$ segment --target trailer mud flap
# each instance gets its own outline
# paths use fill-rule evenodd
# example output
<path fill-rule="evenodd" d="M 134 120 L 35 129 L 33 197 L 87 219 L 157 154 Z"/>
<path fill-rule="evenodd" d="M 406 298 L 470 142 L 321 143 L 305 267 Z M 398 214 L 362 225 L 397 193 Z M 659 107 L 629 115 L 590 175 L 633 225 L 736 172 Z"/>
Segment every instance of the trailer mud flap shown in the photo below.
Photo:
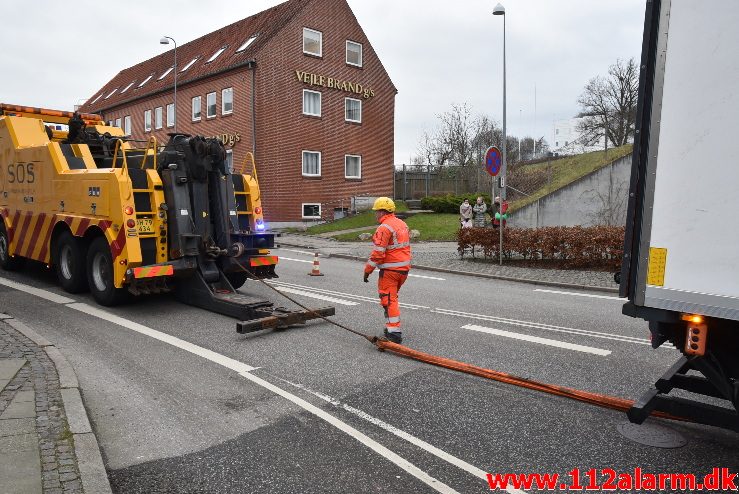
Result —
<path fill-rule="evenodd" d="M 294 325 L 303 324 L 308 320 L 335 315 L 335 307 L 325 307 L 316 309 L 303 311 L 292 311 L 282 308 L 275 308 L 270 315 L 258 319 L 243 321 L 237 323 L 237 333 L 243 334 L 268 329 L 283 329 Z"/>

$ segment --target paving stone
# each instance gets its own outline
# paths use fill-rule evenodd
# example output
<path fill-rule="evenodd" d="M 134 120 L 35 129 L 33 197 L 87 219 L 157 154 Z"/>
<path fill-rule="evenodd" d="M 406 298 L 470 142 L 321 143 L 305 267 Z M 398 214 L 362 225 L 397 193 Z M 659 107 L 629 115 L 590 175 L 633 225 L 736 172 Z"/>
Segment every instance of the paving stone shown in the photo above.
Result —
<path fill-rule="evenodd" d="M 63 473 L 59 475 L 59 480 L 62 482 L 78 479 L 78 475 L 75 473 Z"/>
<path fill-rule="evenodd" d="M 12 358 L 0 360 L 0 380 L 12 380 L 15 376 L 28 361 L 24 358 Z"/>

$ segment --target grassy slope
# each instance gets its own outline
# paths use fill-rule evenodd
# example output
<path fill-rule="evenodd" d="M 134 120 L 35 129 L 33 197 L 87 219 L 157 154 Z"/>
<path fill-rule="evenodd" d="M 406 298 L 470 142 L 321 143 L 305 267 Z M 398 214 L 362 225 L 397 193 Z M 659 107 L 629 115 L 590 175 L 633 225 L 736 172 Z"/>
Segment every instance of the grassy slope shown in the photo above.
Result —
<path fill-rule="evenodd" d="M 510 212 L 521 208 L 554 191 L 559 189 L 576 180 L 603 167 L 609 162 L 630 154 L 632 150 L 631 144 L 608 150 L 608 159 L 606 160 L 604 151 L 592 152 L 551 161 L 552 171 L 552 183 L 536 191 L 530 196 L 514 201 L 510 205 Z M 525 165 L 528 171 L 547 170 L 547 162 L 533 165 Z"/>
<path fill-rule="evenodd" d="M 409 217 L 406 221 L 410 229 L 414 229 L 419 231 L 422 235 L 416 240 L 446 240 L 451 241 L 455 240 L 455 233 L 459 227 L 459 216 L 455 214 L 420 214 Z M 373 224 L 365 231 L 342 234 L 333 237 L 340 241 L 356 241 L 361 233 L 373 233 L 377 226 L 372 217 Z"/>

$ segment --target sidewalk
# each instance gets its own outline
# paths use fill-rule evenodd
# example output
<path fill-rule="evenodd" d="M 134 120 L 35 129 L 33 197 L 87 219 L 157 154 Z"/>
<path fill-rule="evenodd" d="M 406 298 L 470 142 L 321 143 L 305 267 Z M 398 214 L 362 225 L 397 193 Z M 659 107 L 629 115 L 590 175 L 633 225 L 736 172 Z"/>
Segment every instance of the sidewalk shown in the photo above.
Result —
<path fill-rule="evenodd" d="M 110 487 L 98 446 L 83 405 L 76 376 L 72 368 L 56 347 L 21 322 L 6 314 L 0 313 L 0 492 L 7 494 L 43 494 L 111 493 Z"/>
<path fill-rule="evenodd" d="M 563 288 L 593 290 L 614 293 L 618 293 L 618 286 L 613 279 L 613 273 L 593 271 L 544 269 L 510 266 L 504 261 L 501 267 L 497 260 L 483 259 L 481 255 L 474 259 L 467 255 L 463 258 L 458 255 L 456 242 L 412 242 L 413 264 L 415 268 L 425 268 L 433 271 L 532 283 Z M 371 250 L 370 242 L 340 242 L 333 239 L 302 234 L 283 233 L 275 242 L 284 247 L 294 247 L 335 257 L 365 260 Z"/>

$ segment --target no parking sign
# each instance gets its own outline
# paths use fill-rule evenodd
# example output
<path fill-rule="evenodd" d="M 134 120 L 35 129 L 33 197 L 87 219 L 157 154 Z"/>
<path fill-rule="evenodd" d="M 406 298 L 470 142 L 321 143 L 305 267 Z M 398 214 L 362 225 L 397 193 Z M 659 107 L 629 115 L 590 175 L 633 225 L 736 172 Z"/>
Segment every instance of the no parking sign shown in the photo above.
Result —
<path fill-rule="evenodd" d="M 492 177 L 497 176 L 501 168 L 502 159 L 500 150 L 496 146 L 492 146 L 487 149 L 485 156 L 485 169 Z"/>

